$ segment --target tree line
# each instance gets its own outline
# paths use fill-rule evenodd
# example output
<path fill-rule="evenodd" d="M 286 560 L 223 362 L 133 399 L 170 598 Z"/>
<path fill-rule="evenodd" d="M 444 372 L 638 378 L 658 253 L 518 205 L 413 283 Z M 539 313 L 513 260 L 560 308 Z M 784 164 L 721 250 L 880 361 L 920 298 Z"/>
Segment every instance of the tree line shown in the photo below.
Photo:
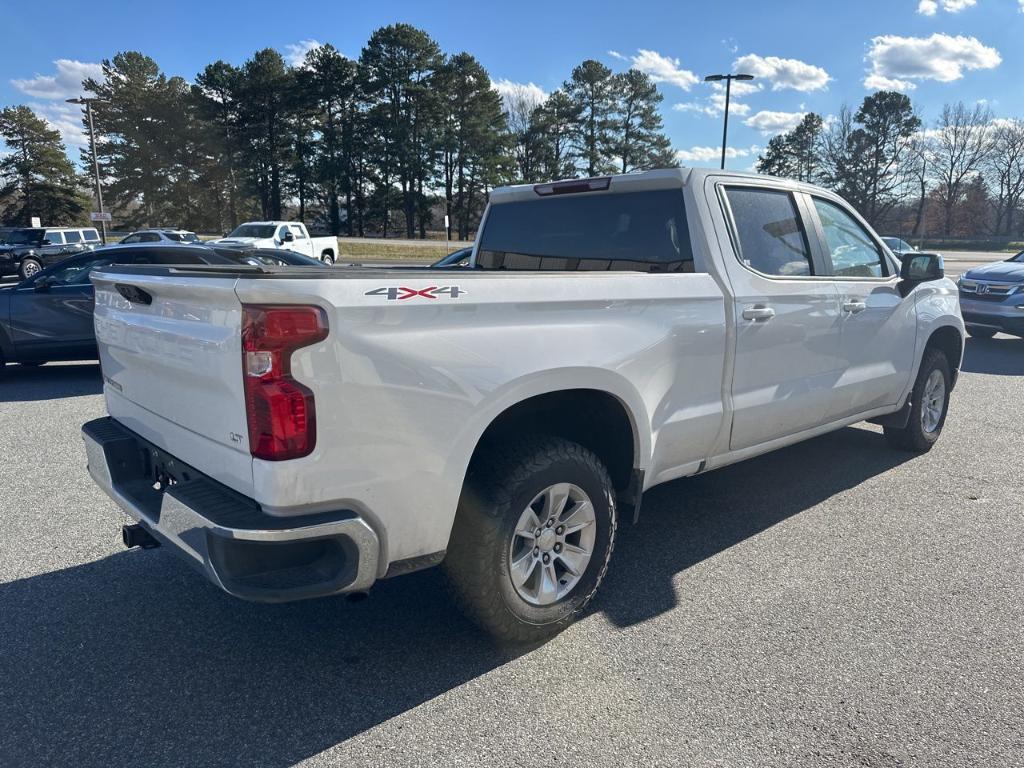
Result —
<path fill-rule="evenodd" d="M 118 227 L 179 226 L 203 232 L 226 232 L 243 220 L 295 218 L 338 235 L 393 234 L 422 238 L 448 215 L 451 237 L 472 237 L 493 186 L 627 172 L 677 165 L 660 113 L 662 97 L 651 77 L 634 69 L 616 74 L 598 61 L 586 60 L 572 70 L 561 87 L 540 101 L 535 88 L 507 87 L 500 94 L 481 63 L 469 53 L 445 54 L 427 32 L 404 23 L 377 28 L 354 60 L 327 44 L 310 50 L 297 66 L 290 66 L 276 49 L 262 49 L 240 65 L 214 61 L 189 80 L 164 73 L 153 59 L 138 51 L 124 51 L 102 62 L 102 76 L 82 83 L 93 104 L 95 135 L 105 199 Z M 856 112 L 844 106 L 835 117 L 807 114 L 793 130 L 771 139 L 757 161 L 758 172 L 819 183 L 842 194 L 879 230 L 917 236 L 985 234 L 1024 238 L 1024 121 L 996 119 L 985 105 L 950 104 L 927 126 L 906 94 L 881 90 L 865 98 Z M 90 207 L 91 157 L 83 150 L 80 173 L 69 160 L 59 134 L 25 105 L 0 109 L 0 135 L 9 151 L 0 158 L 0 221 L 24 225 L 32 215 L 51 223 L 81 221 Z"/>
<path fill-rule="evenodd" d="M 830 120 L 809 112 L 792 131 L 772 138 L 755 166 L 759 172 L 820 184 L 832 189 L 852 203 L 877 230 L 902 234 L 910 237 L 941 236 L 993 236 L 1011 239 L 1024 237 L 1024 120 L 996 118 L 985 104 L 968 106 L 961 102 L 946 105 L 932 125 L 926 126 L 908 96 L 892 91 L 880 91 L 865 98 L 856 112 L 845 106 Z"/>
<path fill-rule="evenodd" d="M 276 49 L 261 49 L 239 67 L 220 60 L 208 65 L 191 82 L 163 73 L 153 58 L 130 50 L 102 62 L 102 77 L 84 81 L 85 97 L 93 99 L 95 136 L 106 201 L 120 227 L 175 225 L 206 232 L 226 231 L 245 219 L 297 218 L 340 234 L 396 233 L 421 238 L 447 214 L 455 236 L 467 239 L 475 229 L 491 188 L 500 184 L 662 167 L 676 164 L 657 109 L 662 98 L 650 77 L 637 71 L 616 74 L 599 62 L 586 60 L 573 70 L 563 86 L 541 105 L 521 92 L 511 93 L 508 108 L 481 63 L 467 52 L 446 55 L 426 32 L 404 23 L 376 29 L 356 60 L 345 57 L 330 44 L 311 49 L 299 66 L 289 66 Z M 57 135 L 25 106 L 3 110 L 0 134 L 13 147 L 22 133 L 41 137 L 48 153 L 20 171 L 0 169 L 8 184 L 0 191 L 0 217 L 21 221 L 31 209 L 50 222 L 80 215 L 88 204 L 87 183 L 54 158 L 65 153 Z M 44 204 L 36 180 L 73 198 Z M 83 167 L 90 168 L 88 151 L 82 151 Z"/>

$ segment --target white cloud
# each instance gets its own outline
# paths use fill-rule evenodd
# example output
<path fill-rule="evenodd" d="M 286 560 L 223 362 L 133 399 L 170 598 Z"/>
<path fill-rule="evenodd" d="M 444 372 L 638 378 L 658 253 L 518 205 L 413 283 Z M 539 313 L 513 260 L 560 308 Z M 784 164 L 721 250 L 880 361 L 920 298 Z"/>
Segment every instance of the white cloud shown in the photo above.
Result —
<path fill-rule="evenodd" d="M 322 46 L 322 43 L 314 39 L 307 39 L 294 43 L 285 45 L 285 50 L 284 57 L 287 63 L 293 67 L 299 67 L 303 65 L 306 55 L 311 51 Z"/>
<path fill-rule="evenodd" d="M 619 60 L 625 61 L 630 60 L 625 55 L 615 50 L 608 50 L 607 52 L 609 56 Z M 1024 2 L 1024 0 L 1021 1 Z"/>
<path fill-rule="evenodd" d="M 724 112 L 726 89 L 721 82 L 711 82 L 713 92 L 704 103 L 699 101 L 678 103 L 672 106 L 673 111 L 693 112 L 710 116 L 718 116 Z M 764 88 L 761 84 L 742 81 L 732 83 L 730 95 L 730 113 L 742 116 L 749 114 L 751 106 L 736 99 L 760 91 Z"/>
<path fill-rule="evenodd" d="M 786 59 L 772 56 L 764 57 L 754 54 L 748 54 L 737 59 L 733 63 L 734 71 L 748 73 L 771 82 L 772 90 L 791 89 L 799 91 L 812 91 L 825 89 L 831 78 L 825 69 L 796 59 Z"/>
<path fill-rule="evenodd" d="M 102 68 L 100 64 L 83 62 L 69 59 L 59 59 L 54 61 L 56 72 L 51 75 L 38 74 L 34 77 L 25 79 L 11 79 L 11 84 L 21 92 L 36 98 L 49 99 L 65 99 L 83 95 L 82 81 L 88 77 L 96 79 L 102 78 Z"/>
<path fill-rule="evenodd" d="M 707 163 L 713 161 L 720 161 L 721 155 L 721 147 L 695 146 L 687 150 L 678 150 L 675 157 L 682 163 Z M 758 145 L 753 145 L 748 148 L 727 147 L 726 154 L 726 159 L 733 159 L 743 157 L 747 157 L 760 151 Z"/>
<path fill-rule="evenodd" d="M 865 87 L 871 89 L 889 87 L 905 90 L 912 88 L 911 80 L 935 80 L 941 82 L 949 82 L 961 79 L 967 70 L 990 69 L 997 67 L 1003 60 L 996 49 L 984 45 L 974 37 L 955 36 L 937 33 L 925 38 L 904 37 L 893 35 L 884 35 L 873 38 L 867 58 L 871 68 L 864 81 Z"/>
<path fill-rule="evenodd" d="M 661 55 L 653 50 L 639 49 L 637 54 L 629 57 L 632 67 L 649 75 L 654 82 L 673 84 L 687 91 L 695 84 L 700 82 L 700 78 L 692 72 L 681 68 L 681 63 L 679 59 Z"/>
<path fill-rule="evenodd" d="M 789 131 L 796 127 L 807 113 L 801 112 L 766 111 L 762 110 L 744 121 L 744 125 L 758 130 L 764 135 L 772 135 Z"/>
<path fill-rule="evenodd" d="M 881 75 L 873 74 L 868 74 L 864 80 L 864 87 L 869 90 L 892 90 L 904 92 L 916 89 L 916 84 L 910 81 L 896 78 L 889 78 Z"/>
<path fill-rule="evenodd" d="M 53 128 L 59 132 L 72 160 L 77 162 L 78 158 L 76 148 L 83 148 L 88 146 L 88 137 L 83 126 L 82 117 L 82 107 L 60 101 L 45 103 L 32 103 L 28 105 L 37 115 L 43 119 Z"/>
<path fill-rule="evenodd" d="M 520 83 L 505 79 L 492 80 L 491 87 L 501 95 L 506 110 L 510 112 L 513 108 L 513 101 L 518 101 L 530 109 L 534 108 L 546 101 L 549 95 L 544 89 L 532 82 Z"/>
<path fill-rule="evenodd" d="M 685 112 L 692 112 L 712 116 L 718 115 L 718 111 L 711 105 L 698 102 L 685 102 L 673 104 L 672 108 L 674 111 Z"/>
<path fill-rule="evenodd" d="M 918 13 L 927 16 L 934 16 L 940 7 L 945 12 L 954 14 L 962 11 L 975 5 L 978 0 L 920 0 L 917 10 Z"/>

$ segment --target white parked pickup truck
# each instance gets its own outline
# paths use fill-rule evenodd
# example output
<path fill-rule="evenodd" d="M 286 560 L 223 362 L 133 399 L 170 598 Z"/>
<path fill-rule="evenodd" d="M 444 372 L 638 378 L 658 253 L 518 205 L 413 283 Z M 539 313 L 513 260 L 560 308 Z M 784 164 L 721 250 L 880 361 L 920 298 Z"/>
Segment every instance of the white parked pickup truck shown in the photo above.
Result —
<path fill-rule="evenodd" d="M 224 238 L 209 242 L 213 245 L 250 249 L 281 249 L 294 251 L 329 264 L 334 264 L 337 258 L 338 248 L 337 238 L 333 236 L 311 236 L 305 225 L 300 222 L 267 221 L 263 222 L 247 222 L 240 225 Z"/>
<path fill-rule="evenodd" d="M 109 416 L 83 426 L 92 478 L 137 522 L 123 529 L 127 545 L 169 545 L 226 592 L 250 600 L 277 601 L 367 590 L 377 580 L 441 563 L 469 612 L 500 639 L 533 642 L 564 627 L 590 603 L 609 566 L 618 524 L 638 514 L 642 491 L 667 481 L 704 472 L 866 419 L 881 423 L 889 445 L 924 452 L 939 438 L 961 361 L 964 333 L 956 292 L 935 255 L 915 255 L 900 264 L 861 218 L 837 196 L 812 186 L 752 175 L 681 169 L 494 190 L 469 268 L 318 271 L 284 267 L 108 267 L 95 272 L 95 319 Z"/>

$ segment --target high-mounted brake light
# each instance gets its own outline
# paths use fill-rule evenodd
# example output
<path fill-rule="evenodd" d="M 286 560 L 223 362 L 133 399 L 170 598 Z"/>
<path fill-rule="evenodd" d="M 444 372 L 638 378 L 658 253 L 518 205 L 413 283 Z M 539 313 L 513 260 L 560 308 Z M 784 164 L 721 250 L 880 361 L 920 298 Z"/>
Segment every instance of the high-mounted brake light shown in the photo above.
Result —
<path fill-rule="evenodd" d="M 310 454 L 315 446 L 316 430 L 315 404 L 313 392 L 291 377 L 291 356 L 295 350 L 321 341 L 329 335 L 326 313 L 320 307 L 291 305 L 244 305 L 243 310 L 242 339 L 243 372 L 250 451 L 255 458 L 276 461 L 298 458 Z"/>
<path fill-rule="evenodd" d="M 611 177 L 603 177 L 580 180 L 574 180 L 534 185 L 534 190 L 537 195 L 541 196 L 609 190 Z"/>

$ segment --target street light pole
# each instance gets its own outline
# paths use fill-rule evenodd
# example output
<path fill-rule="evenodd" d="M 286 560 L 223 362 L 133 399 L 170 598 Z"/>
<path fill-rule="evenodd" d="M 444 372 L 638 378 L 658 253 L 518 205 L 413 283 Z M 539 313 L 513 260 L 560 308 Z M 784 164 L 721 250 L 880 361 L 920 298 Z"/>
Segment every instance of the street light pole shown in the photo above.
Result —
<path fill-rule="evenodd" d="M 724 170 L 725 168 L 727 146 L 728 124 L 729 111 L 731 92 L 731 83 L 733 80 L 746 81 L 753 80 L 754 76 L 747 74 L 717 74 L 704 77 L 704 82 L 715 82 L 726 81 L 726 91 L 724 109 L 724 118 L 721 160 L 720 168 Z"/>
<path fill-rule="evenodd" d="M 98 207 L 98 211 L 101 215 L 104 211 L 104 208 L 95 139 L 95 132 L 94 128 L 91 104 L 93 100 L 84 98 L 74 98 L 66 100 L 69 103 L 84 105 L 86 113 L 89 129 L 90 149 L 92 158 L 94 174 L 95 190 Z M 106 244 L 106 230 L 105 221 L 101 218 L 100 223 L 102 244 Z"/>

